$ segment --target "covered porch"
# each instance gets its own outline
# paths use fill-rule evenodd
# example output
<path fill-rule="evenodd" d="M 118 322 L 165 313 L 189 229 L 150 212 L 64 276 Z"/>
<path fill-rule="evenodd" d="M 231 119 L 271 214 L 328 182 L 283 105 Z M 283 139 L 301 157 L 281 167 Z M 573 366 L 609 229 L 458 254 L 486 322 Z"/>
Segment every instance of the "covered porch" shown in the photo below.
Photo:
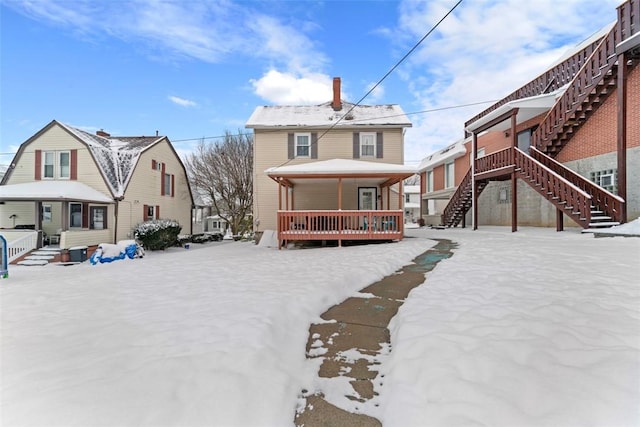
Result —
<path fill-rule="evenodd" d="M 291 241 L 336 241 L 340 247 L 344 241 L 383 240 L 401 240 L 403 236 L 403 180 L 414 174 L 414 168 L 404 165 L 341 159 L 329 160 L 270 168 L 265 173 L 278 184 L 277 236 L 280 247 Z M 397 186 L 397 190 L 391 191 L 392 186 Z"/>

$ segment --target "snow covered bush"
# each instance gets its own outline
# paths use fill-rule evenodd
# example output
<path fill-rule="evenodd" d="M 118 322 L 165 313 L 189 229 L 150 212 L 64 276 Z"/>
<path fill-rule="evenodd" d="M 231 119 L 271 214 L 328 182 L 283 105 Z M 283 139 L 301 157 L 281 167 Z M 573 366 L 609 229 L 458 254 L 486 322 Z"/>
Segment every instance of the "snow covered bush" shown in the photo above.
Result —
<path fill-rule="evenodd" d="M 163 250 L 171 246 L 175 246 L 182 228 L 178 222 L 174 220 L 160 219 L 155 220 L 150 220 L 137 225 L 134 230 L 135 238 L 142 243 L 143 247 L 148 250 Z"/>

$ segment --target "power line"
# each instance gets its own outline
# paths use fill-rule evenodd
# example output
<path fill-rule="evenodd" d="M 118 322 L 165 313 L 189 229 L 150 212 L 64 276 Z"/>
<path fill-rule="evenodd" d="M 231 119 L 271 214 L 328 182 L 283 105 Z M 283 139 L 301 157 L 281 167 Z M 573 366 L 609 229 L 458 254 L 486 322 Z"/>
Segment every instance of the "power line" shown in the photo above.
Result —
<path fill-rule="evenodd" d="M 324 135 L 334 128 L 346 117 L 369 95 L 407 58 L 416 50 L 429 35 L 433 33 L 438 26 L 461 4 L 463 0 L 458 0 L 456 4 L 419 40 L 382 78 L 378 80 L 374 86 L 367 92 L 342 116 L 318 137 L 315 142 L 316 146 L 318 144 Z M 277 167 L 283 166 L 289 163 L 293 159 L 288 159 Z"/>

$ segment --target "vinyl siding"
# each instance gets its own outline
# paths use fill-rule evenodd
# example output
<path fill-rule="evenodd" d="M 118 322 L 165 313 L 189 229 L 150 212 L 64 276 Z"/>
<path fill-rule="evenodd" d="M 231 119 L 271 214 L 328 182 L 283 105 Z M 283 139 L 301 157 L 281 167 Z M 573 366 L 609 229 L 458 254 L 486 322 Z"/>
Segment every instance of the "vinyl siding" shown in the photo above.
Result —
<path fill-rule="evenodd" d="M 312 162 L 337 158 L 353 159 L 353 131 L 368 132 L 384 131 L 384 158 L 364 158 L 364 161 L 403 164 L 403 129 L 367 129 L 333 130 L 325 134 L 323 129 L 298 129 L 297 132 L 318 132 L 318 159 L 288 159 L 287 145 L 288 133 L 295 133 L 296 130 L 286 130 L 278 131 L 255 129 L 254 134 L 254 219 L 259 222 L 255 231 L 274 230 L 276 227 L 276 213 L 278 209 L 278 185 L 266 175 L 265 170 L 272 167 Z M 302 189 L 310 184 L 301 184 L 295 188 L 295 209 L 337 209 L 337 182 L 330 185 L 315 185 L 311 195 L 303 193 Z M 343 209 L 357 209 L 357 188 L 351 191 L 345 183 L 343 190 Z M 392 196 L 391 209 L 397 209 L 397 195 Z M 354 199 L 349 199 L 349 192 L 354 194 Z M 283 191 L 282 198 L 284 207 L 285 194 Z M 305 206 L 318 206 L 312 208 Z"/>
<path fill-rule="evenodd" d="M 117 235 L 118 240 L 132 238 L 132 230 L 135 226 L 143 221 L 143 209 L 144 205 L 160 206 L 160 218 L 176 220 L 182 227 L 182 234 L 191 234 L 191 198 L 186 176 L 182 164 L 166 141 L 162 141 L 143 152 L 140 156 L 124 195 L 124 200 L 119 203 L 119 217 Z M 165 173 L 174 175 L 174 196 L 169 195 L 161 195 L 162 178 L 162 171 L 152 168 L 152 159 L 165 164 Z"/>

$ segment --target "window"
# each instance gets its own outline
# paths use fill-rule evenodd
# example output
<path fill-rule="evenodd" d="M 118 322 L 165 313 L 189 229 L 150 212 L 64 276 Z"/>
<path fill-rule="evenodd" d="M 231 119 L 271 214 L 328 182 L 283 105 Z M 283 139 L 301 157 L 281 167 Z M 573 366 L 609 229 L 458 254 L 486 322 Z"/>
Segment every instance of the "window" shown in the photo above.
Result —
<path fill-rule="evenodd" d="M 426 186 L 426 191 L 429 192 L 433 192 L 434 190 L 434 183 L 433 170 L 429 170 L 426 174 L 427 183 Z"/>
<path fill-rule="evenodd" d="M 595 172 L 591 172 L 590 176 L 590 180 L 604 189 L 613 193 L 617 193 L 617 169 L 609 169 Z"/>
<path fill-rule="evenodd" d="M 528 153 L 530 145 L 531 145 L 531 137 L 532 129 L 527 129 L 523 131 L 522 131 L 517 134 L 517 144 L 518 148 L 526 153 Z"/>
<path fill-rule="evenodd" d="M 311 133 L 295 133 L 295 157 L 310 157 Z"/>
<path fill-rule="evenodd" d="M 360 157 L 376 157 L 376 133 L 360 133 Z"/>
<path fill-rule="evenodd" d="M 445 188 L 452 188 L 455 184 L 454 164 L 455 163 L 452 162 L 445 164 Z"/>
<path fill-rule="evenodd" d="M 90 229 L 102 230 L 107 228 L 107 207 L 101 206 L 91 206 L 90 209 Z"/>
<path fill-rule="evenodd" d="M 70 151 L 63 151 L 58 153 L 59 174 L 59 178 L 70 178 Z"/>
<path fill-rule="evenodd" d="M 42 218 L 43 222 L 50 223 L 52 219 L 52 206 L 49 204 L 43 204 L 42 207 Z"/>
<path fill-rule="evenodd" d="M 82 203 L 69 203 L 69 228 L 82 228 Z"/>
<path fill-rule="evenodd" d="M 148 219 L 155 219 L 155 206 L 151 205 L 148 205 L 147 208 L 147 215 L 146 215 Z"/>
<path fill-rule="evenodd" d="M 405 194 L 405 202 L 408 203 L 410 202 L 410 194 Z"/>
<path fill-rule="evenodd" d="M 173 195 L 172 182 L 172 175 L 170 174 L 164 174 L 164 194 L 167 195 Z"/>
<path fill-rule="evenodd" d="M 51 151 L 46 151 L 48 152 L 43 152 L 43 178 L 47 178 L 54 179 L 55 156 L 55 152 Z"/>
<path fill-rule="evenodd" d="M 42 151 L 42 177 L 45 179 L 51 179 L 58 178 L 69 179 L 71 176 L 71 151 Z"/>

